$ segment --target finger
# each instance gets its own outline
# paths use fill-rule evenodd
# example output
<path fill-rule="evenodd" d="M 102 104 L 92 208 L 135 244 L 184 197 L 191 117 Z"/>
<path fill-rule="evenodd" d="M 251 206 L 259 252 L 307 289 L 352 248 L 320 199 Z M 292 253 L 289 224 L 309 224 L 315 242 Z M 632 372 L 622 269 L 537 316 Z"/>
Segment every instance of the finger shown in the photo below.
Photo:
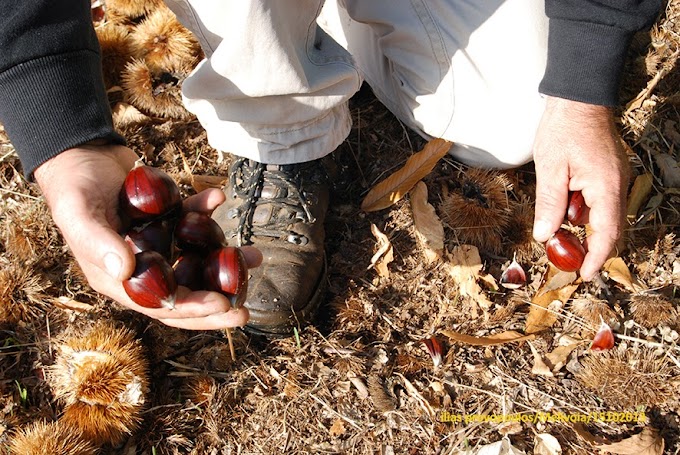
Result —
<path fill-rule="evenodd" d="M 244 246 L 240 248 L 244 255 L 247 264 L 249 268 L 254 268 L 260 266 L 263 260 L 263 256 L 260 250 L 254 247 L 250 246 Z"/>
<path fill-rule="evenodd" d="M 560 227 L 565 217 L 567 206 L 569 184 L 567 172 L 556 172 L 554 168 L 545 167 L 536 169 L 536 197 L 533 233 L 535 240 L 542 243 L 548 240 Z"/>
<path fill-rule="evenodd" d="M 74 213 L 70 219 L 74 221 L 67 221 L 60 226 L 64 236 L 79 262 L 92 264 L 106 273 L 110 279 L 120 281 L 129 277 L 133 273 L 135 265 L 134 255 L 125 241 L 102 217 Z"/>
<path fill-rule="evenodd" d="M 200 318 L 176 319 L 158 319 L 168 326 L 190 330 L 214 330 L 238 327 L 242 327 L 247 323 L 249 316 L 247 308 L 241 308 L 237 310 L 233 310 L 218 314 L 215 314 Z"/>
<path fill-rule="evenodd" d="M 620 235 L 621 224 L 619 220 L 620 214 L 615 211 L 616 203 L 605 204 L 607 203 L 600 204 L 599 202 L 594 204 L 589 216 L 592 233 L 586 240 L 585 245 L 587 249 L 587 253 L 580 270 L 581 277 L 585 280 L 591 280 L 599 271 L 602 266 L 610 256 Z"/>
<path fill-rule="evenodd" d="M 192 211 L 203 212 L 209 214 L 216 208 L 224 202 L 226 197 L 222 191 L 216 188 L 209 188 L 187 198 L 183 201 L 183 211 Z"/>

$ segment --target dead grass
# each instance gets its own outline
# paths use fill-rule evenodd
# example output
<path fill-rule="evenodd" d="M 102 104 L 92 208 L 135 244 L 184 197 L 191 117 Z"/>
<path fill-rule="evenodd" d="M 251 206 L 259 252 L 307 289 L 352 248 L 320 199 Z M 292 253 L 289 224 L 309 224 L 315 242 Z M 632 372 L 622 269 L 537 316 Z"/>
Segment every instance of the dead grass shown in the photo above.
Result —
<path fill-rule="evenodd" d="M 407 199 L 388 209 L 366 215 L 359 208 L 362 196 L 377 182 L 396 169 L 425 142 L 403 126 L 364 88 L 351 101 L 354 125 L 349 137 L 332 158 L 338 171 L 327 226 L 329 289 L 315 325 L 301 330 L 298 337 L 269 341 L 235 332 L 238 359 L 233 362 L 221 332 L 184 332 L 123 310 L 88 287 L 50 219 L 37 188 L 24 180 L 8 139 L 0 136 L 0 378 L 0 446 L 41 420 L 57 421 L 64 409 L 44 377 L 44 368 L 54 366 L 63 335 L 95 318 L 126 326 L 144 346 L 150 381 L 141 428 L 120 447 L 103 446 L 102 454 L 335 453 L 450 453 L 500 440 L 506 434 L 515 446 L 531 454 L 535 433 L 552 433 L 568 455 L 598 452 L 575 434 L 571 424 L 556 422 L 442 422 L 440 415 L 534 415 L 538 412 L 578 413 L 645 410 L 649 423 L 661 430 L 670 454 L 678 451 L 678 353 L 675 348 L 680 280 L 680 191 L 668 186 L 659 155 L 678 157 L 680 127 L 677 60 L 680 40 L 680 0 L 672 0 L 654 30 L 635 39 L 627 67 L 618 122 L 629 150 L 634 177 L 651 173 L 653 184 L 627 231 L 622 258 L 646 291 L 633 291 L 608 279 L 605 287 L 581 284 L 551 327 L 531 342 L 543 357 L 566 343 L 578 345 L 551 376 L 531 373 L 536 360 L 527 342 L 479 347 L 450 341 L 439 333 L 443 328 L 481 337 L 509 330 L 523 331 L 531 300 L 546 270 L 544 251 L 530 238 L 534 181 L 531 165 L 508 173 L 477 173 L 445 157 L 426 179 L 430 201 L 444 220 L 446 201 L 454 197 L 491 197 L 501 212 L 492 214 L 501 224 L 493 232 L 493 241 L 470 234 L 472 227 L 448 220 L 445 231 L 448 250 L 463 241 L 479 243 L 485 272 L 497 278 L 515 253 L 529 275 L 529 286 L 519 291 L 485 289 L 492 307 L 482 310 L 471 299 L 462 297 L 442 261 L 428 265 L 422 260 Z M 120 125 L 133 150 L 181 181 L 184 194 L 194 193 L 187 174 L 225 176 L 227 163 L 218 163 L 198 122 L 177 106 L 179 77 L 153 79 L 147 65 L 121 79 L 140 86 L 110 92 L 111 103 L 130 103 L 151 117 Z M 610 353 L 591 354 L 581 337 L 597 328 L 601 317 L 627 338 L 625 345 Z M 370 227 L 373 223 L 390 238 L 395 254 L 388 278 L 367 269 L 376 246 Z M 591 431 L 619 438 L 638 430 L 646 423 L 597 423 L 589 425 Z M 436 335 L 443 346 L 443 362 L 436 368 L 422 341 Z M 119 11 L 114 16 L 129 33 L 138 21 L 128 17 L 142 13 Z M 117 69 L 108 79 L 119 82 L 126 58 L 114 54 Z M 69 307 L 53 304 L 60 296 L 83 304 Z M 463 183 L 482 180 L 482 191 Z M 113 41 L 127 36 L 118 28 Z"/>

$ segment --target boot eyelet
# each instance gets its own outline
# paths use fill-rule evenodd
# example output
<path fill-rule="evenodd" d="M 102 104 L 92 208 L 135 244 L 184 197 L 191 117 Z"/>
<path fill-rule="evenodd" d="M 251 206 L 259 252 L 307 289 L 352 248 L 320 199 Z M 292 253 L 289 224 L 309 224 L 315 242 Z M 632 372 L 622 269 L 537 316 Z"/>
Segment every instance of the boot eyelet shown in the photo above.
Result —
<path fill-rule="evenodd" d="M 293 244 L 298 245 L 305 245 L 309 242 L 308 241 L 307 237 L 303 235 L 293 234 L 289 234 L 287 238 L 287 241 Z"/>

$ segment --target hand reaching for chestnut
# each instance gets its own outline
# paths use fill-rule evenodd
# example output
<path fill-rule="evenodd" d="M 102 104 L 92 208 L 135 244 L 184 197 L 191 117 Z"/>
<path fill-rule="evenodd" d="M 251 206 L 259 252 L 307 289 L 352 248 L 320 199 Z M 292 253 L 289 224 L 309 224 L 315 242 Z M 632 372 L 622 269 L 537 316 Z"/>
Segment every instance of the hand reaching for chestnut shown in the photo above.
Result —
<path fill-rule="evenodd" d="M 242 326 L 247 322 L 248 313 L 245 308 L 233 309 L 229 298 L 218 292 L 203 290 L 194 291 L 184 286 L 178 286 L 173 308 L 147 308 L 136 303 L 127 295 L 122 283 L 131 277 L 135 269 L 135 255 L 126 240 L 119 234 L 123 229 L 123 223 L 119 215 L 119 193 L 129 171 L 138 159 L 137 155 L 127 147 L 111 145 L 85 145 L 67 150 L 46 162 L 35 171 L 35 178 L 45 196 L 55 221 L 92 288 L 130 308 L 171 326 L 193 330 L 208 330 Z M 218 189 L 204 191 L 184 200 L 182 204 L 182 212 L 197 212 L 208 215 L 224 201 L 224 194 Z M 262 261 L 261 253 L 253 248 L 244 247 L 240 250 L 248 268 L 257 267 Z"/>
<path fill-rule="evenodd" d="M 628 180 L 628 162 L 615 127 L 611 110 L 607 107 L 587 104 L 548 96 L 545 111 L 539 125 L 534 144 L 534 158 L 537 178 L 534 230 L 534 239 L 543 243 L 562 235 L 560 228 L 568 209 L 569 192 L 580 192 L 583 198 L 582 214 L 575 224 L 590 224 L 591 232 L 584 243 L 585 256 L 579 272 L 585 280 L 593 279 L 612 252 L 622 232 Z M 575 244 L 573 252 L 578 249 Z"/>

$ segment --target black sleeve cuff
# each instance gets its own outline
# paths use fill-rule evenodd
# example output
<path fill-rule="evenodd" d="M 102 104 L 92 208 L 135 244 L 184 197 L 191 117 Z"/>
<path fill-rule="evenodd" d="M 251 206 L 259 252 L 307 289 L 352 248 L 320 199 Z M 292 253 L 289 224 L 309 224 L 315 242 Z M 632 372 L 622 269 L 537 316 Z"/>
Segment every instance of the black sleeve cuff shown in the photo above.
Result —
<path fill-rule="evenodd" d="M 544 77 L 539 86 L 539 91 L 544 94 L 592 104 L 611 106 L 617 105 L 619 101 L 618 96 L 619 86 L 629 44 L 634 33 L 607 25 L 550 18 L 547 67 Z"/>
<path fill-rule="evenodd" d="M 19 64 L 0 74 L 0 118 L 21 160 L 25 176 L 32 180 L 32 173 L 39 165 L 63 151 L 95 139 L 104 139 L 113 143 L 124 144 L 126 140 L 115 131 L 102 77 L 95 77 L 101 73 L 101 59 L 96 52 L 85 50 L 43 57 Z"/>

